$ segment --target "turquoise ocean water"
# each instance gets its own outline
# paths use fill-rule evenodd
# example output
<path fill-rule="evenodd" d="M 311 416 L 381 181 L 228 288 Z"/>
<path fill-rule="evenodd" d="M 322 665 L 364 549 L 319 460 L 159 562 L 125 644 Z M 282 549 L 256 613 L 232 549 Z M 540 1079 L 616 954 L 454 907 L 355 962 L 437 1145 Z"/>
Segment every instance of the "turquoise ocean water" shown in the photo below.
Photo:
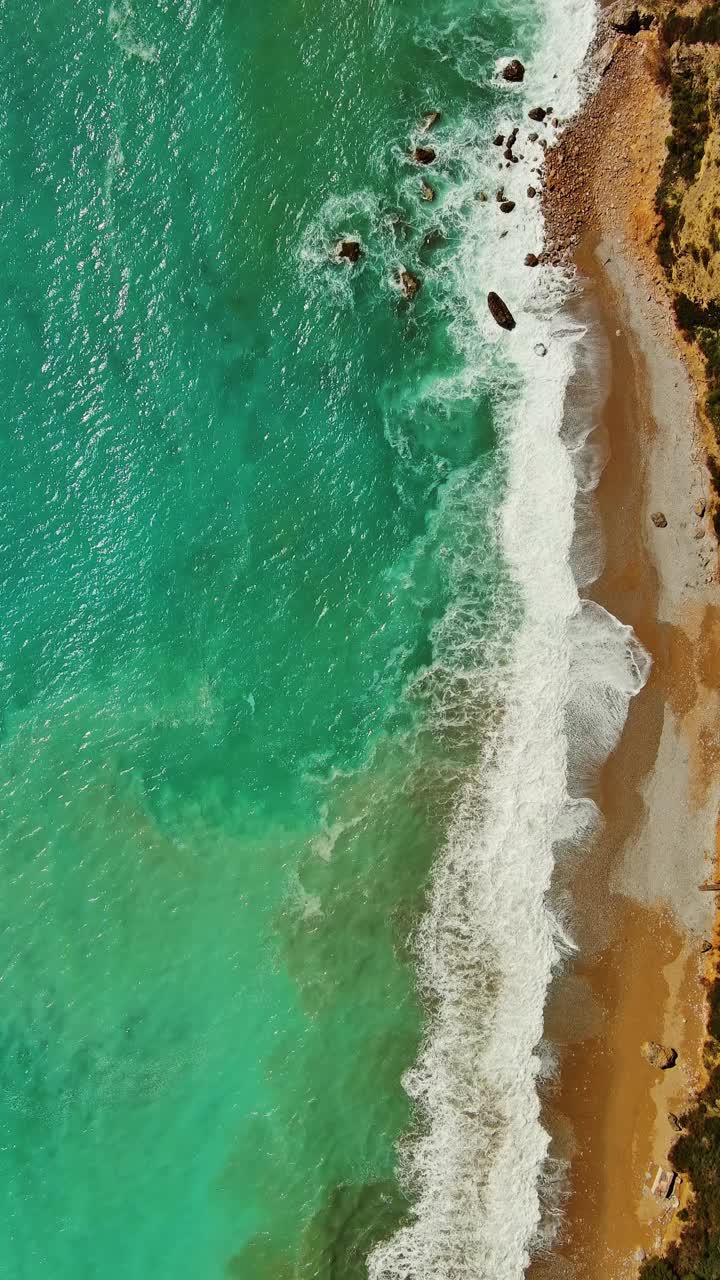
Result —
<path fill-rule="evenodd" d="M 492 711 L 468 676 L 517 615 L 494 531 L 506 470 L 494 406 L 501 375 L 468 376 L 474 319 L 460 283 L 463 239 L 479 193 L 473 169 L 505 91 L 492 77 L 499 53 L 531 55 L 542 24 L 533 0 L 268 0 L 112 0 L 110 7 L 55 0 L 1 0 L 2 327 L 0 897 L 0 1275 L 11 1280 L 278 1280 L 362 1278 L 371 1247 L 390 1236 L 410 1210 L 396 1179 L 398 1139 L 413 1128 L 402 1076 L 418 1055 L 424 1016 L 416 989 L 411 936 L 426 903 L 429 875 Z M 435 204 L 419 202 L 420 175 L 404 155 L 423 111 L 441 109 Z M 358 234 L 365 254 L 354 269 L 331 261 L 333 240 Z M 400 263 L 424 278 L 420 297 L 408 307 L 392 281 Z"/>

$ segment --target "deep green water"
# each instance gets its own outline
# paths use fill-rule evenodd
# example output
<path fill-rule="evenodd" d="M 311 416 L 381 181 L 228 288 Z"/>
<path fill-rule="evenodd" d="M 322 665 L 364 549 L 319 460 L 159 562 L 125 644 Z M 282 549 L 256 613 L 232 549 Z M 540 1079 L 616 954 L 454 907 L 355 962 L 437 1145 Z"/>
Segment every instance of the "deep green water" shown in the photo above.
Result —
<path fill-rule="evenodd" d="M 479 0 L 270 0 L 270 4 L 146 0 L 103 7 L 52 0 L 3 0 L 0 9 L 2 335 L 0 895 L 0 1275 L 11 1280 L 196 1280 L 362 1276 L 369 1246 L 392 1230 L 404 1206 L 394 1178 L 396 1141 L 412 1119 L 400 1079 L 416 1055 L 422 1023 L 407 943 L 459 784 L 476 754 L 479 709 L 470 701 L 463 668 L 476 658 L 502 571 L 487 530 L 503 483 L 487 387 L 442 397 L 469 357 L 457 333 L 470 327 L 454 278 L 471 154 L 497 100 L 487 80 L 498 50 L 526 52 L 536 18 Z M 439 205 L 419 206 L 416 175 L 401 156 L 419 114 L 436 105 L 445 111 L 439 136 L 463 140 L 438 176 Z M 328 261 L 334 236 L 360 233 L 367 253 L 354 272 Z M 401 260 L 426 277 L 415 307 L 404 306 L 389 279 Z M 451 196 L 456 207 L 440 249 L 421 243 Z"/>

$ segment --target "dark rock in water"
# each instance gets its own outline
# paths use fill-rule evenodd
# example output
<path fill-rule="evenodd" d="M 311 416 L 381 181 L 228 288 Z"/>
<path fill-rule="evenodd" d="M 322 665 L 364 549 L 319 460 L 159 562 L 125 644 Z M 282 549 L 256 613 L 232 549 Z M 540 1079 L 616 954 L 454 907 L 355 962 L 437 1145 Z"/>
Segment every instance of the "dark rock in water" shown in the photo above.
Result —
<path fill-rule="evenodd" d="M 667 527 L 667 519 L 663 512 L 659 511 L 651 513 L 651 520 L 655 527 L 659 528 L 663 528 Z"/>
<path fill-rule="evenodd" d="M 536 132 L 532 132 L 528 134 L 528 140 L 531 142 L 536 142 L 539 136 Z"/>
<path fill-rule="evenodd" d="M 447 242 L 447 238 L 443 232 L 438 228 L 432 228 L 425 236 L 423 240 L 423 247 L 425 250 L 432 251 L 439 248 Z"/>
<path fill-rule="evenodd" d="M 362 250 L 359 241 L 355 240 L 341 240 L 336 246 L 336 255 L 339 260 L 347 261 L 354 264 L 359 260 L 362 254 Z"/>
<path fill-rule="evenodd" d="M 559 119 L 556 117 L 552 117 L 551 122 L 552 127 L 556 129 L 559 127 Z"/>
<path fill-rule="evenodd" d="M 540 122 L 544 120 L 547 113 L 545 109 L 541 107 L 536 107 L 528 110 L 528 117 L 533 120 Z"/>
<path fill-rule="evenodd" d="M 507 140 L 507 144 L 508 148 L 512 148 L 517 140 L 519 130 L 516 126 L 508 136 Z"/>
<path fill-rule="evenodd" d="M 536 189 L 532 186 L 528 186 L 527 191 L 527 196 L 531 199 L 535 197 L 537 193 Z"/>
<path fill-rule="evenodd" d="M 421 283 L 420 279 L 404 268 L 400 268 L 397 273 L 397 279 L 404 295 L 410 302 L 414 299 L 421 288 Z"/>
<path fill-rule="evenodd" d="M 412 236 L 412 228 L 406 219 L 404 212 L 399 209 L 391 209 L 384 211 L 384 217 L 385 221 L 391 228 L 396 239 L 406 241 Z"/>
<path fill-rule="evenodd" d="M 504 213 L 508 213 L 512 212 L 515 207 L 515 202 L 511 200 L 503 200 L 500 204 L 500 211 Z"/>
<path fill-rule="evenodd" d="M 538 256 L 533 253 L 528 253 L 524 260 L 526 266 L 535 267 L 539 264 L 539 260 Z"/>
<path fill-rule="evenodd" d="M 427 132 L 437 124 L 441 118 L 441 111 L 434 110 L 426 113 L 422 118 L 421 125 L 423 132 Z"/>
<path fill-rule="evenodd" d="M 434 201 L 436 194 L 435 190 L 430 185 L 423 181 L 421 184 L 420 195 L 420 199 L 425 202 L 430 202 Z"/>
<path fill-rule="evenodd" d="M 507 330 L 513 330 L 516 326 L 515 320 L 506 304 L 498 294 L 492 291 L 487 294 L 488 306 L 491 314 L 499 326 Z"/>
<path fill-rule="evenodd" d="M 640 31 L 649 29 L 653 24 L 655 20 L 654 14 L 643 5 L 634 3 L 630 0 L 618 0 L 610 9 L 608 14 L 610 25 L 615 31 L 632 36 L 637 35 Z"/>
<path fill-rule="evenodd" d="M 412 158 L 417 164 L 426 165 L 433 163 L 436 158 L 436 154 L 435 149 L 418 146 L 412 151 Z"/>
<path fill-rule="evenodd" d="M 505 138 L 503 134 L 497 134 L 493 141 L 494 145 L 499 146 L 503 146 L 504 142 L 505 142 Z"/>
<path fill-rule="evenodd" d="M 506 64 L 502 70 L 502 76 L 507 82 L 519 83 L 523 81 L 525 73 L 525 67 L 519 59 L 515 58 Z"/>
<path fill-rule="evenodd" d="M 503 153 L 505 159 L 511 161 L 513 160 L 513 153 L 510 148 L 506 148 Z"/>
<path fill-rule="evenodd" d="M 484 191 L 477 192 L 476 199 L 480 202 L 487 202 L 487 196 Z"/>
<path fill-rule="evenodd" d="M 504 188 L 500 187 L 496 192 L 496 201 L 500 202 L 505 200 Z"/>

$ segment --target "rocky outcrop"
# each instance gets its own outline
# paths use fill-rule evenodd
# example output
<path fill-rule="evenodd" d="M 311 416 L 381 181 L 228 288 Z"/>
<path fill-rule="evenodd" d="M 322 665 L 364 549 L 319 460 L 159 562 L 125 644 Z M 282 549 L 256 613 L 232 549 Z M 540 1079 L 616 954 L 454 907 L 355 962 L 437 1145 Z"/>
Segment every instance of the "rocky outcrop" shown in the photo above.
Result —
<path fill-rule="evenodd" d="M 415 299 L 422 286 L 420 279 L 405 268 L 400 268 L 397 273 L 397 280 L 404 295 L 410 302 Z"/>
<path fill-rule="evenodd" d="M 433 163 L 436 158 L 436 151 L 430 147 L 416 146 L 412 152 L 412 158 L 415 163 L 422 165 L 428 165 Z"/>
<path fill-rule="evenodd" d="M 515 320 L 506 304 L 500 296 L 495 291 L 490 291 L 487 296 L 488 306 L 491 314 L 498 325 L 507 330 L 513 330 L 516 326 Z"/>
<path fill-rule="evenodd" d="M 513 83 L 519 83 L 524 80 L 525 72 L 525 67 L 519 59 L 515 58 L 506 63 L 501 73 L 504 80 Z"/>
<path fill-rule="evenodd" d="M 346 261 L 352 264 L 356 263 L 362 255 L 362 249 L 359 241 L 352 239 L 340 240 L 335 247 L 335 255 L 339 260 Z"/>
<path fill-rule="evenodd" d="M 672 1068 L 676 1064 L 677 1058 L 677 1052 L 674 1048 L 651 1041 L 647 1041 L 642 1044 L 641 1049 L 642 1055 L 651 1066 L 659 1070 L 666 1070 Z"/>

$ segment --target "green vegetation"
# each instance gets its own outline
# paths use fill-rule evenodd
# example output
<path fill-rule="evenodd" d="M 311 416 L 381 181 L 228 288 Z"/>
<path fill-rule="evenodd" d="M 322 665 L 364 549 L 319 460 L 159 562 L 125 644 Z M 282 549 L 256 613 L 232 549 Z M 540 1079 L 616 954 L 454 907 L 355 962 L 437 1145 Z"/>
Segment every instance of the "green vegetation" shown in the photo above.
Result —
<path fill-rule="evenodd" d="M 687 186 L 694 180 L 700 168 L 710 129 L 709 92 L 707 75 L 701 63 L 683 63 L 671 72 L 671 134 L 667 141 L 667 153 L 656 197 L 656 207 L 662 223 L 657 252 L 665 270 L 670 273 L 677 253 L 677 237 L 682 229 L 681 202 Z"/>
<path fill-rule="evenodd" d="M 679 1241 L 671 1246 L 665 1258 L 651 1257 L 640 1268 L 640 1280 L 720 1280 L 720 1065 L 712 1065 L 707 1082 L 694 1103 L 682 1119 L 684 1130 L 670 1151 L 670 1161 L 677 1171 L 689 1178 L 694 1194 L 688 1208 L 681 1212 L 685 1224 Z M 716 1063 L 720 1053 L 720 980 L 716 979 L 709 993 L 708 1040 L 705 1057 L 709 1065 Z"/>
<path fill-rule="evenodd" d="M 669 46 L 680 41 L 686 44 L 703 43 L 720 43 L 720 10 L 716 3 L 704 7 L 699 13 L 691 15 L 681 14 L 674 8 L 670 10 L 661 25 L 661 33 L 664 40 Z"/>

